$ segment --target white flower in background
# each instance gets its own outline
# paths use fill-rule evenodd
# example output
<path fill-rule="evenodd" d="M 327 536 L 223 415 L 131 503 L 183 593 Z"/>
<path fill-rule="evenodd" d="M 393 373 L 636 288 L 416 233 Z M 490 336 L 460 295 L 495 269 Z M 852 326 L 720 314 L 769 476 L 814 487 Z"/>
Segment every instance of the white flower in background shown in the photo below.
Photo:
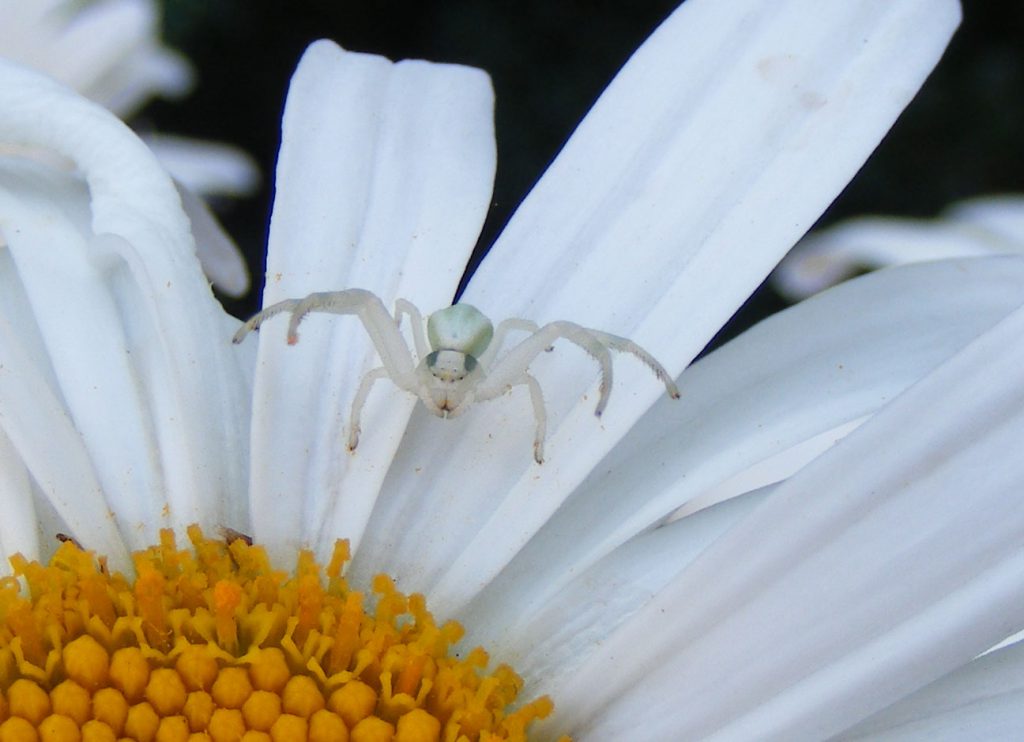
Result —
<path fill-rule="evenodd" d="M 42 71 L 127 120 L 153 97 L 178 98 L 192 89 L 194 75 L 186 58 L 160 43 L 159 6 L 151 0 L 0 0 L 0 56 Z M 230 145 L 163 134 L 151 134 L 144 137 L 167 170 L 186 191 L 203 196 L 241 196 L 252 192 L 259 182 L 259 169 L 249 155 Z M 205 272 L 228 296 L 240 296 L 249 290 L 249 274 L 243 258 L 200 200 L 183 193 L 190 218 L 196 221 L 197 244 Z"/>
<path fill-rule="evenodd" d="M 960 734 L 966 714 L 979 740 L 1024 723 L 1024 705 L 1014 702 L 1024 661 L 1017 645 L 973 659 L 1024 626 L 1024 511 L 1020 507 L 1024 388 L 1017 380 L 1024 349 L 1024 260 L 1010 256 L 910 266 L 857 280 L 770 319 L 683 370 L 851 177 L 934 65 L 959 19 L 957 3 L 919 0 L 842 3 L 689 0 L 633 55 L 512 219 L 463 297 L 494 318 L 570 319 L 636 339 L 677 374 L 683 400 L 668 402 L 640 364 L 618 363 L 612 401 L 599 424 L 579 384 L 597 380 L 591 362 L 561 345 L 534 365 L 548 404 L 547 460 L 539 467 L 529 454 L 533 420 L 528 401 L 514 393 L 447 422 L 425 413 L 404 393 L 378 384 L 363 414 L 365 437 L 354 456 L 345 451 L 344 423 L 358 380 L 375 358 L 354 318 L 311 317 L 298 346 L 285 345 L 283 323 L 264 327 L 257 347 L 229 343 L 237 323 L 217 307 L 193 258 L 191 235 L 173 188 L 144 146 L 108 115 L 42 79 L 5 65 L 0 70 L 0 137 L 15 144 L 50 148 L 76 161 L 85 180 L 10 156 L 0 162 L 0 227 L 10 247 L 0 252 L 0 540 L 4 553 L 46 554 L 61 530 L 124 568 L 130 551 L 156 542 L 158 528 L 224 524 L 252 534 L 283 565 L 307 544 L 324 560 L 339 535 L 353 542 L 349 581 L 363 585 L 379 570 L 393 575 L 402 591 L 423 591 L 436 614 L 460 618 L 469 637 L 524 673 L 527 695 L 550 693 L 557 710 L 536 738 L 569 731 L 578 739 L 820 739 L 843 733 L 928 739 Z M 491 85 L 478 70 L 348 53 L 321 41 L 309 49 L 292 81 L 284 118 L 264 303 L 353 285 L 429 309 L 448 304 L 487 211 L 495 166 Z M 742 493 L 673 520 L 682 507 L 770 461 L 788 465 L 755 475 Z"/>
<path fill-rule="evenodd" d="M 159 8 L 155 2 L 144 0 L 38 0 L 32 2 L 2 0 L 0 4 L 0 52 L 5 57 L 40 70 L 107 108 L 123 119 L 131 117 L 153 96 L 174 98 L 184 95 L 193 85 L 193 75 L 188 61 L 180 54 L 164 46 L 159 39 Z"/>
<path fill-rule="evenodd" d="M 887 266 L 955 257 L 1024 253 L 1024 195 L 1005 194 L 972 199 L 955 204 L 933 219 L 916 219 L 889 217 L 858 217 L 810 234 L 798 243 L 775 270 L 772 277 L 775 289 L 792 300 L 802 299 L 859 273 Z"/>

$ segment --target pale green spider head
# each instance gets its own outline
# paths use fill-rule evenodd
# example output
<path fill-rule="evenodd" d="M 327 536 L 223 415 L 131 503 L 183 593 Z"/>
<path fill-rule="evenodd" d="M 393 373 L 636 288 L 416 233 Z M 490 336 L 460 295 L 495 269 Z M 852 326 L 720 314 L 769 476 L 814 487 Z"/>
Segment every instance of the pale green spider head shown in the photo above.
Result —
<path fill-rule="evenodd" d="M 446 412 L 456 414 L 460 411 L 466 396 L 472 387 L 471 380 L 479 377 L 481 373 L 478 358 L 486 351 L 492 340 L 494 332 L 492 324 L 489 319 L 473 306 L 465 304 L 456 304 L 429 315 L 427 323 L 427 335 L 431 351 L 423 360 L 420 371 L 425 390 L 437 408 Z"/>
<path fill-rule="evenodd" d="M 475 359 L 480 357 L 489 345 L 494 333 L 492 322 L 481 312 L 469 304 L 456 304 L 433 313 L 428 317 L 427 332 L 429 343 L 432 351 L 450 350 L 462 353 Z"/>

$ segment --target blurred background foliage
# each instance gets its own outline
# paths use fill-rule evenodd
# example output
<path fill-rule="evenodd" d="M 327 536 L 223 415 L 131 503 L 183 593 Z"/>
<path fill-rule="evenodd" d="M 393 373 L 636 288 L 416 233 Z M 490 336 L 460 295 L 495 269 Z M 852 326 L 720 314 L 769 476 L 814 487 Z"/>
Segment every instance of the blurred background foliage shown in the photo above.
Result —
<path fill-rule="evenodd" d="M 232 142 L 254 155 L 264 172 L 263 186 L 252 198 L 218 205 L 222 220 L 248 257 L 256 285 L 248 297 L 227 305 L 240 316 L 258 309 L 281 110 L 289 77 L 305 47 L 316 38 L 330 37 L 346 48 L 400 58 L 420 58 L 478 66 L 491 73 L 497 96 L 498 173 L 492 209 L 476 252 L 482 254 L 585 112 L 630 54 L 677 4 L 677 0 L 552 0 L 423 2 L 296 0 L 287 3 L 265 0 L 164 0 L 165 41 L 190 57 L 199 74 L 195 92 L 180 102 L 152 102 L 139 122 L 155 130 Z M 937 70 L 871 159 L 823 217 L 820 225 L 865 212 L 928 217 L 957 199 L 984 194 L 1024 190 L 1024 3 L 995 0 L 964 0 L 964 21 Z M 724 331 L 726 337 L 783 306 L 783 301 L 763 286 Z"/>

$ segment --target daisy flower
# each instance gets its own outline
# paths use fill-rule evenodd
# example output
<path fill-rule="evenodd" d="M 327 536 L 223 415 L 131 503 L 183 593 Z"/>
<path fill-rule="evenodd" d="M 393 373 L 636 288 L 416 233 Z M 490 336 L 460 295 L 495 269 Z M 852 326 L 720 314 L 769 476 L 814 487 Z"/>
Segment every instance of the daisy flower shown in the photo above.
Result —
<path fill-rule="evenodd" d="M 8 732 L 118 736 L 237 738 L 396 740 L 522 739 L 528 722 L 536 739 L 807 739 L 907 731 L 927 737 L 966 707 L 977 730 L 1021 720 L 1010 694 L 1021 653 L 1013 646 L 977 657 L 1023 626 L 1019 438 L 1024 426 L 1020 369 L 1024 262 L 1012 256 L 908 266 L 861 279 L 786 311 L 682 370 L 854 173 L 933 66 L 960 17 L 955 2 L 762 3 L 689 0 L 631 58 L 519 209 L 463 297 L 494 318 L 569 319 L 637 339 L 677 374 L 683 400 L 670 402 L 642 365 L 619 359 L 611 402 L 599 424 L 592 417 L 595 368 L 561 345 L 532 366 L 545 391 L 549 416 L 546 463 L 533 463 L 530 401 L 517 391 L 452 421 L 433 418 L 405 394 L 378 384 L 366 405 L 358 451 L 345 450 L 345 419 L 360 376 L 375 363 L 370 343 L 354 319 L 315 317 L 292 348 L 280 322 L 263 327 L 258 343 L 230 344 L 237 323 L 217 306 L 194 258 L 192 237 L 173 186 L 144 145 L 107 113 L 25 69 L 0 65 L 0 137 L 53 150 L 77 163 L 79 176 L 7 156 L 0 171 L 0 225 L 9 247 L 0 254 L 0 543 L 18 578 L 0 585 L 0 683 Z M 284 118 L 264 303 L 354 285 L 433 309 L 449 303 L 488 206 L 495 163 L 490 82 L 479 70 L 353 54 L 321 41 L 308 50 L 292 81 Z"/>
<path fill-rule="evenodd" d="M 886 266 L 945 258 L 1020 253 L 1024 250 L 1024 197 L 1012 193 L 971 199 L 955 204 L 933 219 L 914 219 L 891 217 L 859 217 L 811 234 L 795 246 L 773 273 L 773 283 L 782 294 L 794 300 L 802 299 L 861 272 Z"/>

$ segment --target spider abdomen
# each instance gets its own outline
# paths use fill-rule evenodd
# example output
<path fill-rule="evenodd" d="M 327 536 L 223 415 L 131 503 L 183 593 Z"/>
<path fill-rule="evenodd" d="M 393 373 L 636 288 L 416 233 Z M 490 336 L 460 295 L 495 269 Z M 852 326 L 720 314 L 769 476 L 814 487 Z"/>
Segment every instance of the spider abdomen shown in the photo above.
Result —
<path fill-rule="evenodd" d="M 456 304 L 430 314 L 427 321 L 427 334 L 431 349 L 436 351 L 449 350 L 462 352 L 471 357 L 478 357 L 486 350 L 493 337 L 493 326 L 489 319 L 473 306 L 466 304 Z"/>

